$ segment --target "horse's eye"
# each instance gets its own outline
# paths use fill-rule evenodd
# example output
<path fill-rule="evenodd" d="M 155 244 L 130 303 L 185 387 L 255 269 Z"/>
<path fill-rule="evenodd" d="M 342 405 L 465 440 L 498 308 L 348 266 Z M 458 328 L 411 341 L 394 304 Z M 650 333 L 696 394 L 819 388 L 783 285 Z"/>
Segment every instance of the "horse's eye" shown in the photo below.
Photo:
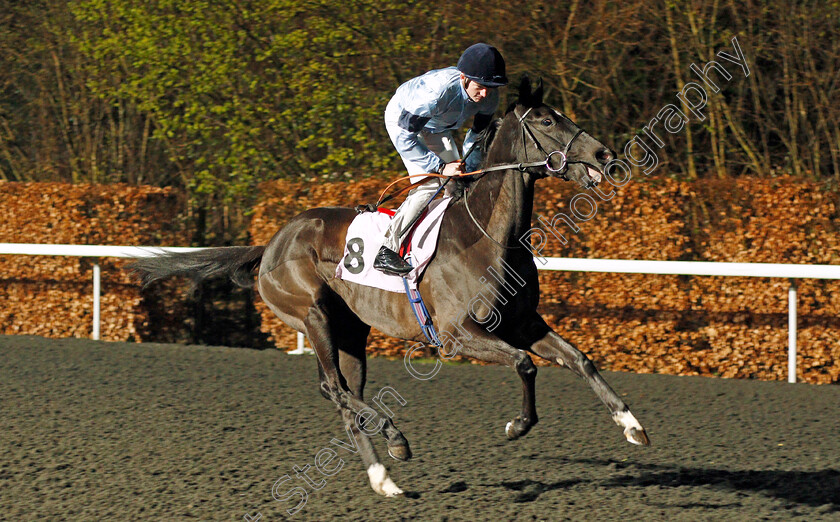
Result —
<path fill-rule="evenodd" d="M 553 124 L 553 120 L 549 118 L 544 118 L 541 123 L 542 125 L 547 127 L 552 125 Z"/>

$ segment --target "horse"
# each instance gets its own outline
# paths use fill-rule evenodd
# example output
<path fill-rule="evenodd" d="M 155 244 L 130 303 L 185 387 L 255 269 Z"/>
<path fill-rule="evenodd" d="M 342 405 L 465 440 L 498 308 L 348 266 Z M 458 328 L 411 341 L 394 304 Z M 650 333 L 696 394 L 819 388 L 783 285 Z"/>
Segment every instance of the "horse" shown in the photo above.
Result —
<path fill-rule="evenodd" d="M 459 198 L 451 203 L 442 219 L 437 250 L 418 285 L 434 325 L 455 324 L 442 335 L 441 356 L 461 355 L 514 368 L 522 382 L 523 408 L 505 427 L 506 438 L 514 440 L 526 435 L 538 421 L 535 399 L 536 368 L 530 353 L 569 369 L 589 384 L 631 444 L 650 445 L 647 433 L 622 400 L 599 373 L 590 359 L 549 327 L 537 311 L 540 293 L 537 270 L 532 250 L 521 240 L 530 230 L 536 180 L 559 177 L 589 189 L 598 182 L 615 154 L 561 113 L 544 103 L 542 81 L 535 88 L 526 77 L 520 85 L 518 99 L 509 105 L 503 117 L 494 121 L 485 144 L 484 173 L 468 184 Z M 344 257 L 346 231 L 357 212 L 352 208 L 326 207 L 306 210 L 290 220 L 265 246 L 218 247 L 187 253 L 169 253 L 136 260 L 133 265 L 145 284 L 172 276 L 186 276 L 198 281 L 225 275 L 241 286 L 255 286 L 264 302 L 284 323 L 307 336 L 317 356 L 321 394 L 336 405 L 347 431 L 356 441 L 372 487 L 378 493 L 387 497 L 403 494 L 377 456 L 365 425 L 375 412 L 364 399 L 367 337 L 372 326 L 390 336 L 410 341 L 423 340 L 424 332 L 406 302 L 405 295 L 335 279 L 336 266 Z M 391 457 L 404 462 L 413 457 L 408 442 L 388 415 L 378 421 Z"/>

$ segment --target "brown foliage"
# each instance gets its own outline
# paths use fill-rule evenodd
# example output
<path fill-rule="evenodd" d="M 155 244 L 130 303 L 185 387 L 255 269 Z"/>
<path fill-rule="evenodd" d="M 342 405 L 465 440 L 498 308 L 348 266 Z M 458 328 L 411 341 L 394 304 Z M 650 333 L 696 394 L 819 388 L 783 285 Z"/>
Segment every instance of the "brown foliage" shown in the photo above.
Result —
<path fill-rule="evenodd" d="M 121 185 L 73 185 L 57 183 L 0 183 L 0 242 L 12 243 L 96 245 L 179 245 L 186 241 L 175 217 L 175 209 L 179 208 L 177 193 L 170 189 Z M 90 337 L 92 328 L 92 260 L 87 258 L 7 255 L 0 258 L 0 296 L 13 305 L 0 308 L 0 333 L 41 335 L 49 337 Z M 125 269 L 126 260 L 102 259 L 98 261 L 102 269 L 101 339 L 114 341 L 141 340 L 148 336 L 151 327 L 146 300 L 160 300 L 162 295 L 143 293 Z M 167 297 L 168 308 L 177 308 L 183 289 L 173 286 L 158 289 Z"/>
<path fill-rule="evenodd" d="M 782 380 L 787 376 L 787 280 L 760 278 L 723 278 L 653 275 L 541 272 L 541 312 L 556 330 L 587 353 L 599 366 L 610 370 Z M 835 264 L 840 253 L 838 234 L 838 196 L 819 185 L 783 177 L 772 179 L 751 178 L 687 183 L 655 178 L 627 183 L 610 201 L 600 202 L 596 217 L 578 224 L 580 233 L 557 229 L 569 240 L 567 246 L 550 234 L 545 256 L 628 259 Z M 840 324 L 836 319 L 840 310 L 840 281 L 801 280 L 799 286 L 798 379 L 813 383 L 840 382 Z M 324 183 L 316 185 L 278 181 L 262 185 L 262 198 L 255 210 L 250 232 L 256 244 L 265 244 L 284 221 L 308 207 L 342 204 L 347 205 L 374 201 L 385 183 L 370 180 L 352 183 Z M 538 187 L 534 218 L 568 211 L 568 186 L 545 180 Z M 294 346 L 295 332 L 283 324 L 260 302 L 264 330 L 281 346 Z M 369 347 L 373 355 L 401 356 L 406 343 L 374 332 Z"/>

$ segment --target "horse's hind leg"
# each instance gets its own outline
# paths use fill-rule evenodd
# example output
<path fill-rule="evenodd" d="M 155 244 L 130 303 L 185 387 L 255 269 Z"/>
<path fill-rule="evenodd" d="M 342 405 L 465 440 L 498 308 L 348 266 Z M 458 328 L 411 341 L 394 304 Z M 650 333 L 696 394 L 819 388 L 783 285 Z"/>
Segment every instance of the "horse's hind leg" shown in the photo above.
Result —
<path fill-rule="evenodd" d="M 338 348 L 339 362 L 339 379 L 342 386 L 350 391 L 356 399 L 364 401 L 363 393 L 366 374 L 366 356 L 365 352 L 367 335 L 370 327 L 361 323 L 364 328 L 364 333 L 359 339 L 358 343 L 347 342 Z M 407 440 L 388 415 L 381 419 L 381 427 L 378 432 L 385 437 L 387 443 L 389 456 L 400 461 L 409 461 L 413 455 Z M 321 395 L 328 400 L 333 401 L 333 395 L 328 391 L 330 387 L 325 373 L 319 360 L 318 369 Z"/>
<path fill-rule="evenodd" d="M 348 442 L 351 447 L 355 448 L 355 452 L 359 452 L 366 470 L 373 489 L 378 493 L 387 496 L 395 496 L 403 493 L 388 476 L 386 467 L 381 463 L 373 445 L 367 435 L 361 431 L 356 423 L 356 416 L 349 408 L 338 406 L 338 411 L 351 438 Z M 340 352 L 342 374 L 349 376 L 348 384 L 352 393 L 361 399 L 364 385 L 364 363 L 353 368 L 351 363 L 344 363 L 344 352 Z M 319 362 L 319 375 L 322 382 L 327 378 Z M 331 399 L 322 386 L 321 394 L 331 401 Z M 353 376 L 361 374 L 361 379 L 354 378 Z"/>
<path fill-rule="evenodd" d="M 649 445 L 650 441 L 640 423 L 630 411 L 628 407 L 602 377 L 588 357 L 553 331 L 549 331 L 544 337 L 533 344 L 530 349 L 537 355 L 541 357 L 567 367 L 590 385 L 596 394 L 608 408 L 615 423 L 624 428 L 624 434 L 627 440 L 634 444 Z"/>
<path fill-rule="evenodd" d="M 379 494 L 389 497 L 400 495 L 404 492 L 395 484 L 389 476 L 386 467 L 380 462 L 373 445 L 367 435 L 360 430 L 356 423 L 356 417 L 348 408 L 339 408 L 339 412 L 344 422 L 346 428 L 350 433 L 354 440 L 350 441 L 351 446 L 355 441 L 355 446 L 360 454 L 366 470 L 372 488 Z"/>
<path fill-rule="evenodd" d="M 370 328 L 359 320 L 356 316 L 337 303 L 332 306 L 327 305 L 327 301 L 321 301 L 308 312 L 305 321 L 309 338 L 318 358 L 322 394 L 336 404 L 346 427 L 353 437 L 365 465 L 372 488 L 378 493 L 387 496 L 395 496 L 403 493 L 389 477 L 386 468 L 382 465 L 368 436 L 357 423 L 357 414 L 364 409 L 371 409 L 362 401 L 366 370 L 364 352 L 367 337 Z M 389 425 L 397 432 L 390 419 L 386 419 L 384 425 Z"/>
<path fill-rule="evenodd" d="M 366 380 L 366 341 L 370 328 L 359 321 L 359 324 L 364 326 L 364 336 L 359 338 L 358 342 L 344 343 L 339 349 L 339 368 L 341 377 L 350 391 L 357 399 L 364 401 L 364 388 Z M 383 435 L 387 442 L 389 456 L 397 460 L 404 461 L 410 460 L 412 456 L 408 441 L 394 424 L 391 418 L 386 415 L 380 420 L 381 426 L 379 432 Z"/>
<path fill-rule="evenodd" d="M 340 412 L 346 426 L 351 430 L 357 441 L 361 454 L 372 488 L 378 493 L 388 496 L 394 496 L 403 493 L 389 477 L 385 466 L 380 462 L 370 439 L 358 426 L 356 416 L 347 408 L 340 408 Z M 343 345 L 339 352 L 339 360 L 340 372 L 352 394 L 360 400 L 364 400 L 364 389 L 366 378 L 366 364 L 365 349 L 368 327 L 363 338 L 357 343 Z M 412 456 L 407 442 L 401 433 L 391 425 L 395 433 L 385 433 L 388 425 L 384 425 L 382 431 L 388 442 L 388 452 L 392 457 L 397 458 L 394 453 L 405 457 L 397 460 L 407 460 Z"/>

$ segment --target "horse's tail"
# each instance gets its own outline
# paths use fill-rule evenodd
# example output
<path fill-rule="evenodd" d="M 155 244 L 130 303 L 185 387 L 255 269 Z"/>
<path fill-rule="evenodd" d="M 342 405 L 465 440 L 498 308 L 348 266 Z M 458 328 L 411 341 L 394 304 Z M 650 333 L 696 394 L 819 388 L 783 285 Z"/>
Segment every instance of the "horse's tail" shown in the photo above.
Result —
<path fill-rule="evenodd" d="M 238 246 L 236 247 L 223 247 L 203 249 L 190 252 L 169 252 L 149 257 L 138 258 L 129 265 L 130 269 L 139 275 L 144 287 L 155 281 L 174 276 L 188 277 L 195 282 L 227 276 L 238 286 L 249 288 L 254 285 L 253 273 L 259 266 L 266 246 Z"/>

